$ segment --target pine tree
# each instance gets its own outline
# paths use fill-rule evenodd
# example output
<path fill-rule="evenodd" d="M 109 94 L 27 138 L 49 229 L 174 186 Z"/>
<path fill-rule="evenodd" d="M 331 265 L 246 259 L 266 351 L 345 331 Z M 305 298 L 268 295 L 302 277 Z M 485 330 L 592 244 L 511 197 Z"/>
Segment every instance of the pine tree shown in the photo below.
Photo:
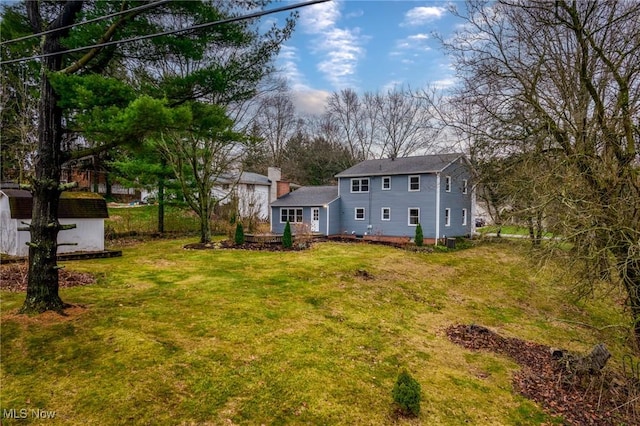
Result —
<path fill-rule="evenodd" d="M 424 241 L 423 236 L 423 231 L 420 223 L 418 223 L 415 232 L 414 243 L 415 241 L 416 246 L 420 247 L 423 246 Z"/>
<path fill-rule="evenodd" d="M 282 243 L 284 248 L 291 248 L 293 244 L 292 239 L 291 228 L 290 223 L 291 222 L 287 221 L 284 230 L 282 239 Z"/>

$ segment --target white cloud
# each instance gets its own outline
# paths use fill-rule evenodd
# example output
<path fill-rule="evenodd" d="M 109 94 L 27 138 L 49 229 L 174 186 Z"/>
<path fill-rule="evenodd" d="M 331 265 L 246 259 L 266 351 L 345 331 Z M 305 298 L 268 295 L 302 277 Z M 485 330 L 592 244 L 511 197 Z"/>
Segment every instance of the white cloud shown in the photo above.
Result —
<path fill-rule="evenodd" d="M 321 57 L 316 68 L 323 74 L 325 79 L 336 89 L 340 89 L 354 85 L 354 79 L 359 61 L 364 57 L 365 50 L 362 45 L 367 41 L 366 37 L 361 36 L 359 28 L 344 28 L 339 26 L 338 22 L 341 18 L 341 2 L 335 1 L 311 6 L 302 10 L 300 20 L 302 31 L 312 36 L 312 44 L 310 48 L 313 53 Z"/>
<path fill-rule="evenodd" d="M 447 9 L 443 7 L 430 6 L 426 7 L 424 6 L 411 8 L 405 15 L 405 19 L 402 25 L 411 26 L 416 26 L 442 18 L 447 11 Z"/>
<path fill-rule="evenodd" d="M 297 111 L 304 115 L 320 115 L 324 113 L 327 101 L 331 94 L 325 91 L 313 89 L 301 85 L 292 89 L 292 101 Z"/>
<path fill-rule="evenodd" d="M 335 26 L 340 17 L 339 3 L 334 1 L 313 5 L 303 8 L 300 13 L 300 23 L 302 30 L 310 34 L 317 34 Z"/>

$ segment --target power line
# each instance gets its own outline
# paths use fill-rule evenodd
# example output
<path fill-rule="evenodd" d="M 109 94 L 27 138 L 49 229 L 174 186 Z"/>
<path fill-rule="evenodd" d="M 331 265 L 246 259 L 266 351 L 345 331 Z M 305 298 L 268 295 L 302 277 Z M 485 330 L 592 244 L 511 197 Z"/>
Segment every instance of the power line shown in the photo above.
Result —
<path fill-rule="evenodd" d="M 171 2 L 173 0 L 161 0 L 153 2 L 147 4 L 122 11 L 113 13 L 95 18 L 85 21 L 58 28 L 24 36 L 18 38 L 0 42 L 0 46 L 41 36 L 49 34 L 74 27 L 83 25 L 99 21 L 113 17 L 143 10 L 159 6 L 165 3 Z"/>
<path fill-rule="evenodd" d="M 218 25 L 226 24 L 249 19 L 260 17 L 271 14 L 308 6 L 332 0 L 313 0 L 305 2 L 281 7 L 273 9 L 221 20 L 204 23 L 185 28 L 172 30 L 120 40 L 113 41 L 75 48 L 59 52 L 54 52 L 46 54 L 35 55 L 28 57 L 4 61 L 0 61 L 0 65 L 10 64 L 29 60 L 36 59 L 76 52 L 96 48 L 139 41 L 166 35 L 169 35 L 181 32 L 196 30 Z"/>

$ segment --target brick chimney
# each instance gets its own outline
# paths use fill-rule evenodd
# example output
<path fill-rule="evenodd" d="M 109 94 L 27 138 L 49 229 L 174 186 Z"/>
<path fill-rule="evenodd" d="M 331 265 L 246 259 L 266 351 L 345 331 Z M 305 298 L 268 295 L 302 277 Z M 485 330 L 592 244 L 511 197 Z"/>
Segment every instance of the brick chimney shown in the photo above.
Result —
<path fill-rule="evenodd" d="M 290 182 L 286 181 L 278 181 L 277 184 L 277 198 L 279 198 L 291 192 Z"/>

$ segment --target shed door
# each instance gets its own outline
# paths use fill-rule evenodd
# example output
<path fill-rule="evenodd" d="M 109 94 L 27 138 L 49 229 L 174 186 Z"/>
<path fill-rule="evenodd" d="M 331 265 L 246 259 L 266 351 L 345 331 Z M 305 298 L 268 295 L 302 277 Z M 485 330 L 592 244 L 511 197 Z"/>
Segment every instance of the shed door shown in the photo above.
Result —
<path fill-rule="evenodd" d="M 311 209 L 311 232 L 319 232 L 320 230 L 319 209 L 320 208 L 316 207 Z"/>

